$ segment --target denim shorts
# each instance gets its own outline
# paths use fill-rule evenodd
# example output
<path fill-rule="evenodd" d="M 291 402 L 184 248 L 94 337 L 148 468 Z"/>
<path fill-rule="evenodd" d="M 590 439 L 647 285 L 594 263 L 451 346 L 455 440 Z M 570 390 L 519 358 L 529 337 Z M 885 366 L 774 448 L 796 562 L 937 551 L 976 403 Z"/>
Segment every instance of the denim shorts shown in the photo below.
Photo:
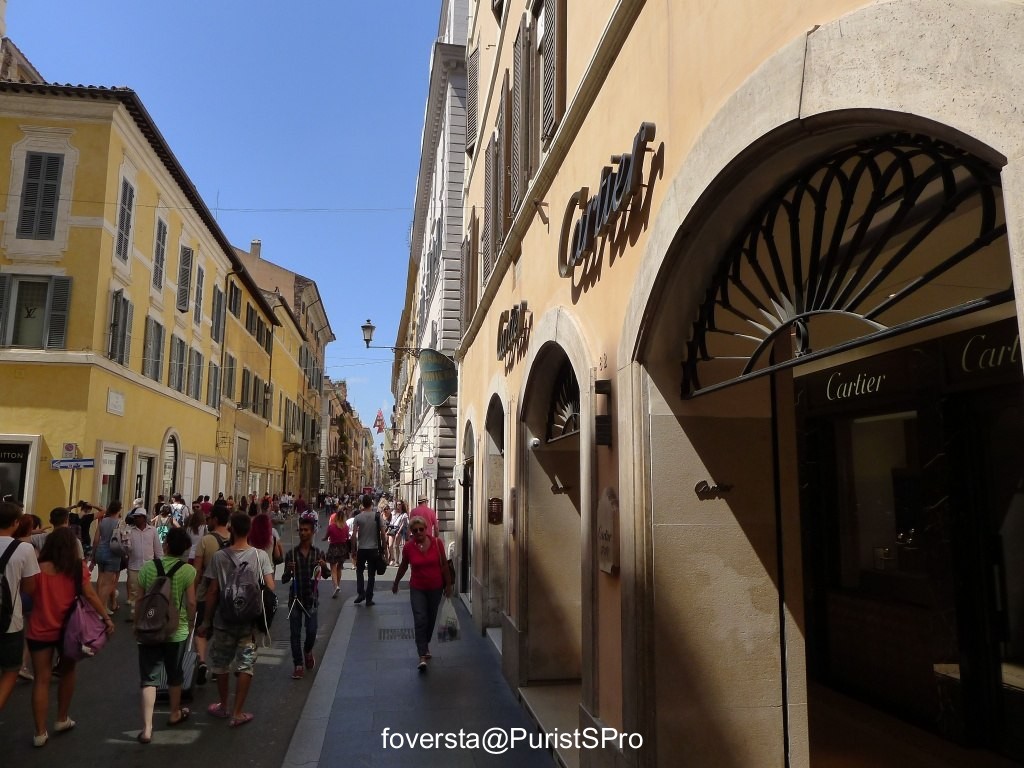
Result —
<path fill-rule="evenodd" d="M 114 558 L 108 550 L 100 552 L 97 552 L 95 561 L 101 573 L 119 573 L 121 569 L 121 557 Z"/>

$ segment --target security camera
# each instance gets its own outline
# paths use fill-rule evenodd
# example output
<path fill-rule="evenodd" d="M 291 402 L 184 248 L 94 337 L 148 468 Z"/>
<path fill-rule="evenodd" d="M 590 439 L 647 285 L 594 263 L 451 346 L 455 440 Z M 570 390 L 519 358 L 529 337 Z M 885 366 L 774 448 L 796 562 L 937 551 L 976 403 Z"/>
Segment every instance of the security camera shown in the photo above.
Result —
<path fill-rule="evenodd" d="M 535 449 L 540 446 L 541 442 L 539 438 L 534 437 L 530 441 L 530 445 L 531 449 Z"/>

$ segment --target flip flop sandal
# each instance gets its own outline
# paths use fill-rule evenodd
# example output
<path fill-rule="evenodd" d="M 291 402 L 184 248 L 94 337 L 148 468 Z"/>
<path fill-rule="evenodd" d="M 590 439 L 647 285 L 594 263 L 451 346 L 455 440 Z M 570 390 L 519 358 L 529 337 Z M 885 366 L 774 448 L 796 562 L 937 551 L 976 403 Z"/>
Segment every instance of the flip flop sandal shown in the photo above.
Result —
<path fill-rule="evenodd" d="M 244 713 L 236 717 L 232 717 L 229 723 L 230 727 L 240 726 L 250 722 L 254 719 L 254 715 L 251 713 Z"/>
<path fill-rule="evenodd" d="M 172 727 L 180 725 L 188 719 L 191 713 L 190 709 L 186 707 L 180 707 L 180 715 L 179 719 L 175 720 L 168 720 L 168 725 Z"/>
<path fill-rule="evenodd" d="M 229 718 L 230 714 L 227 710 L 221 703 L 218 702 L 210 705 L 207 709 L 207 714 L 214 717 L 225 719 Z"/>

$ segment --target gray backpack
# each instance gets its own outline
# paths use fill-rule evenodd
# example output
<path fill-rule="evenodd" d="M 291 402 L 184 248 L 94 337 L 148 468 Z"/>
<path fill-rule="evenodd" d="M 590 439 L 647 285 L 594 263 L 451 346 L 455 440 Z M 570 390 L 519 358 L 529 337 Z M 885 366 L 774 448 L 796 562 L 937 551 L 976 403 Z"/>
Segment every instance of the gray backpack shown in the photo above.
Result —
<path fill-rule="evenodd" d="M 222 620 L 230 624 L 248 624 L 263 616 L 263 609 L 261 576 L 249 561 L 231 553 L 227 556 L 232 560 L 234 567 L 219 602 Z"/>

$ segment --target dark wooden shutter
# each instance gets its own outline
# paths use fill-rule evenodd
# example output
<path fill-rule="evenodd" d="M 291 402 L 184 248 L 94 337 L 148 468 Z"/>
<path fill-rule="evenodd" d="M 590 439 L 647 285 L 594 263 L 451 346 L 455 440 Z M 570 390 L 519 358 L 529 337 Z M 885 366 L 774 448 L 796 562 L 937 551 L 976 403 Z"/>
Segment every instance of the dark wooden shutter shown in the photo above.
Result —
<path fill-rule="evenodd" d="M 142 366 L 141 371 L 144 376 L 151 378 L 152 364 L 152 349 L 154 341 L 153 336 L 153 322 L 152 318 L 146 317 L 144 327 L 143 352 Z"/>
<path fill-rule="evenodd" d="M 4 346 L 8 344 L 7 337 L 7 325 L 8 305 L 10 294 L 11 279 L 10 275 L 4 274 L 0 274 L 0 346 Z"/>
<path fill-rule="evenodd" d="M 554 135 L 565 108 L 565 58 L 566 54 L 565 33 L 565 0 L 544 0 L 544 34 L 541 46 L 541 54 L 543 65 L 541 140 L 546 145 Z"/>
<path fill-rule="evenodd" d="M 164 329 L 162 325 L 154 321 L 154 336 L 152 372 L 152 378 L 158 382 L 162 376 L 162 370 Z"/>
<path fill-rule="evenodd" d="M 466 125 L 466 153 L 472 155 L 476 146 L 479 132 L 478 113 L 479 69 L 479 49 L 475 49 L 469 56 L 467 62 Z"/>
<path fill-rule="evenodd" d="M 241 395 L 241 406 L 246 407 L 250 404 L 251 388 L 251 372 L 247 369 L 243 368 L 240 397 Z"/>
<path fill-rule="evenodd" d="M 511 210 L 513 216 L 524 201 L 527 186 L 533 172 L 531 146 L 531 89 L 533 65 L 532 46 L 532 27 L 527 23 L 529 16 L 524 14 L 514 45 L 512 93 L 511 146 L 511 178 L 510 182 Z"/>
<path fill-rule="evenodd" d="M 110 317 L 108 327 L 108 359 L 116 361 L 120 360 L 120 341 L 122 336 L 124 305 L 124 289 L 118 289 L 111 294 Z"/>
<path fill-rule="evenodd" d="M 124 326 L 121 347 L 121 356 L 119 362 L 126 366 L 130 364 L 130 354 L 132 338 L 132 333 L 134 309 L 132 303 L 125 298 Z"/>
<path fill-rule="evenodd" d="M 492 258 L 492 268 L 496 261 L 509 228 L 510 210 L 510 199 L 509 188 L 510 174 L 509 170 L 511 142 L 511 117 L 509 83 L 509 74 L 506 69 L 502 80 L 497 121 L 497 144 L 495 164 L 496 204 L 494 251 Z"/>
<path fill-rule="evenodd" d="M 202 267 L 197 267 L 196 274 L 195 300 L 193 317 L 195 324 L 201 324 L 202 320 L 202 305 L 205 273 Z"/>
<path fill-rule="evenodd" d="M 122 179 L 118 226 L 115 255 L 123 261 L 127 262 L 129 257 L 129 249 L 133 207 L 135 190 L 127 179 Z"/>
<path fill-rule="evenodd" d="M 191 273 L 193 258 L 193 250 L 186 246 L 182 246 L 180 253 L 176 307 L 179 312 L 187 312 L 189 308 Z"/>
<path fill-rule="evenodd" d="M 154 288 L 161 289 L 163 284 L 165 264 L 166 245 L 167 233 L 167 224 L 161 219 L 157 219 L 156 238 L 154 250 L 154 260 L 152 282 Z"/>
<path fill-rule="evenodd" d="M 22 190 L 22 195 L 16 233 L 16 238 L 50 240 L 54 239 L 63 161 L 63 155 L 43 153 L 27 153 L 26 164 Z"/>
<path fill-rule="evenodd" d="M 482 248 L 481 261 L 481 283 L 485 284 L 491 272 L 494 236 L 492 223 L 494 218 L 495 201 L 494 166 L 495 142 L 493 138 L 487 142 L 485 150 L 485 171 L 484 175 L 485 197 L 483 216 Z"/>
<path fill-rule="evenodd" d="M 48 313 L 48 326 L 46 348 L 51 349 L 65 349 L 72 279 L 68 277 L 52 277 L 51 282 L 50 306 Z"/>

